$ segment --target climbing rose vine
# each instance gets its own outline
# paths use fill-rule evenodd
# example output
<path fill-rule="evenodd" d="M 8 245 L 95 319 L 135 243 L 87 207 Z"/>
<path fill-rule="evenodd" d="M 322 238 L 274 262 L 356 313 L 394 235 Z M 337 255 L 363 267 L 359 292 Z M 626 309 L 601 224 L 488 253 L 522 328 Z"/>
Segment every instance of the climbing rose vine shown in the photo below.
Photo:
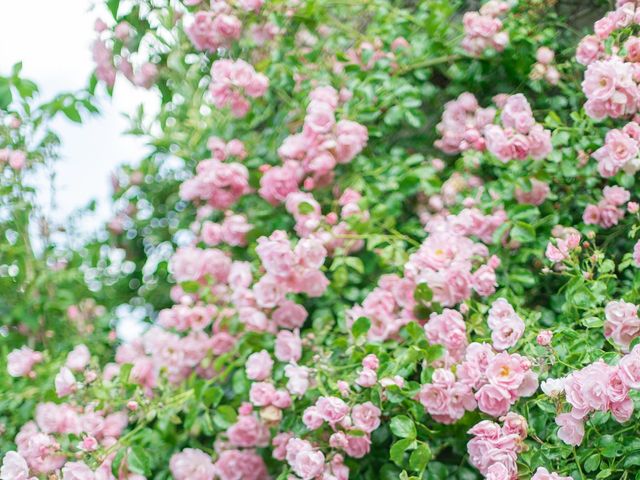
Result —
<path fill-rule="evenodd" d="M 492 0 L 482 2 L 283 0 L 111 0 L 95 2 L 94 72 L 84 89 L 44 100 L 18 64 L 0 76 L 0 339 L 0 480 L 344 480 L 351 479 L 628 480 L 640 478 L 640 200 L 636 184 L 640 162 L 640 6 L 636 1 Z M 54 179 L 60 141 L 51 121 L 60 115 L 80 124 L 126 82 L 156 99 L 154 109 L 141 105 L 130 118 L 128 133 L 149 146 L 144 157 L 119 166 L 112 176 L 112 215 L 94 232 L 82 228 L 96 210 L 91 204 L 64 221 L 52 219 L 38 192 L 43 178 Z"/>

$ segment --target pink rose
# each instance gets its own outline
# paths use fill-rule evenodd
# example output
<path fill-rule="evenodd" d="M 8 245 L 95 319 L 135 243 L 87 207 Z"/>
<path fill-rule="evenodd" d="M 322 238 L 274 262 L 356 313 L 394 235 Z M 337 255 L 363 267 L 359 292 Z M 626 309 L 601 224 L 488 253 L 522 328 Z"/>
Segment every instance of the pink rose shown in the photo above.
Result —
<path fill-rule="evenodd" d="M 182 451 L 173 455 L 170 460 L 169 465 L 172 474 L 175 480 L 212 480 L 215 476 L 215 469 L 211 457 L 207 454 L 197 449 L 187 448 Z"/>
<path fill-rule="evenodd" d="M 620 379 L 631 389 L 637 390 L 640 389 L 640 351 L 636 346 L 629 355 L 628 354 L 622 357 L 618 364 Z"/>
<path fill-rule="evenodd" d="M 489 313 L 488 324 L 492 331 L 491 337 L 494 347 L 498 350 L 504 350 L 515 345 L 524 332 L 525 326 L 524 322 L 516 313 L 512 306 L 502 297 L 493 302 Z"/>
<path fill-rule="evenodd" d="M 509 391 L 515 391 L 522 383 L 524 379 L 524 372 L 518 358 L 512 356 L 505 352 L 501 352 L 490 361 L 485 374 L 490 383 L 503 389 Z"/>
<path fill-rule="evenodd" d="M 24 346 L 19 349 L 15 349 L 8 354 L 7 359 L 7 372 L 13 377 L 29 376 L 32 372 L 34 365 L 41 362 L 43 358 L 42 354 L 31 349 L 28 347 Z"/>
<path fill-rule="evenodd" d="M 576 53 L 576 60 L 583 65 L 588 65 L 597 60 L 600 54 L 604 52 L 604 46 L 598 37 L 594 35 L 588 35 L 590 36 L 583 37 L 578 46 Z"/>
<path fill-rule="evenodd" d="M 321 427 L 324 422 L 324 420 L 316 406 L 310 406 L 305 409 L 302 416 L 302 420 L 306 427 L 310 430 L 315 430 Z"/>
<path fill-rule="evenodd" d="M 67 462 L 62 469 L 62 480 L 94 480 L 94 473 L 85 463 L 81 462 Z"/>
<path fill-rule="evenodd" d="M 270 437 L 268 429 L 256 418 L 251 415 L 240 415 L 236 423 L 227 430 L 227 435 L 231 444 L 238 447 L 248 448 L 266 446 Z"/>
<path fill-rule="evenodd" d="M 370 433 L 377 429 L 380 424 L 380 417 L 381 413 L 380 409 L 370 402 L 364 402 L 366 403 L 355 405 L 352 409 L 351 416 L 354 427 L 365 432 Z"/>
<path fill-rule="evenodd" d="M 569 476 L 562 476 L 554 472 L 553 473 L 549 472 L 545 467 L 539 467 L 534 474 L 530 480 L 573 480 L 573 478 Z"/>
<path fill-rule="evenodd" d="M 68 354 L 65 365 L 72 371 L 80 371 L 84 369 L 89 363 L 90 359 L 90 353 L 88 349 L 85 345 L 82 344 L 77 346 Z"/>
<path fill-rule="evenodd" d="M 556 416 L 556 424 L 560 426 L 557 435 L 562 441 L 569 445 L 577 446 L 581 443 L 584 436 L 584 426 L 583 421 L 575 418 L 570 413 L 564 413 Z"/>
<path fill-rule="evenodd" d="M 70 370 L 66 367 L 62 367 L 58 374 L 56 376 L 54 382 L 57 395 L 61 398 L 66 396 L 76 391 L 76 382 L 75 378 Z"/>
<path fill-rule="evenodd" d="M 604 331 L 605 337 L 610 338 L 625 351 L 628 351 L 631 341 L 640 334 L 640 319 L 637 313 L 637 306 L 633 304 L 622 301 L 612 301 L 607 304 L 605 308 L 605 316 Z"/>
<path fill-rule="evenodd" d="M 285 367 L 285 375 L 288 379 L 287 385 L 286 385 L 289 392 L 294 395 L 304 395 L 310 385 L 309 370 L 305 367 L 298 366 L 290 364 Z"/>
<path fill-rule="evenodd" d="M 547 65 L 553 62 L 555 54 L 550 48 L 546 47 L 539 47 L 536 53 L 536 60 L 542 64 Z"/>
<path fill-rule="evenodd" d="M 378 357 L 374 354 L 368 354 L 362 361 L 362 366 L 373 370 L 377 370 L 379 367 L 379 362 Z"/>
<path fill-rule="evenodd" d="M 295 459 L 292 465 L 293 471 L 304 480 L 310 480 L 321 474 L 324 468 L 324 463 L 325 459 L 323 454 L 320 450 L 302 449 L 295 457 Z"/>
<path fill-rule="evenodd" d="M 275 387 L 271 383 L 263 382 L 256 382 L 251 385 L 250 391 L 249 395 L 251 403 L 259 407 L 269 406 L 273 401 L 275 397 L 276 393 Z"/>
<path fill-rule="evenodd" d="M 542 346 L 546 346 L 550 345 L 553 334 L 550 330 L 544 330 L 539 332 L 536 338 L 538 345 Z"/>
<path fill-rule="evenodd" d="M 342 420 L 349 412 L 349 407 L 344 401 L 336 397 L 326 397 L 322 396 L 317 400 L 316 405 L 320 414 L 324 420 L 331 424 L 334 424 Z"/>
<path fill-rule="evenodd" d="M 302 343 L 298 332 L 292 332 L 288 330 L 281 330 L 277 335 L 275 343 L 275 355 L 278 360 L 285 362 L 296 362 L 301 358 L 302 352 Z"/>
<path fill-rule="evenodd" d="M 23 457 L 14 451 L 8 451 L 3 458 L 2 466 L 0 469 L 0 479 L 5 480 L 29 480 L 29 468 L 27 463 Z"/>
<path fill-rule="evenodd" d="M 366 367 L 361 370 L 357 379 L 356 378 L 356 383 L 361 386 L 367 388 L 374 386 L 377 382 L 377 375 L 375 371 Z"/>
<path fill-rule="evenodd" d="M 498 417 L 506 414 L 511 404 L 511 396 L 508 391 L 498 386 L 490 384 L 487 384 L 483 386 L 476 392 L 475 397 L 478 404 L 478 408 L 483 412 L 493 416 Z"/>
<path fill-rule="evenodd" d="M 280 305 L 272 314 L 272 318 L 279 327 L 291 329 L 302 327 L 308 315 L 304 307 L 290 300 L 284 300 Z"/>
<path fill-rule="evenodd" d="M 266 350 L 264 350 L 251 354 L 248 358 L 245 367 L 247 377 L 251 380 L 262 381 L 268 378 L 271 374 L 273 363 L 272 358 Z"/>

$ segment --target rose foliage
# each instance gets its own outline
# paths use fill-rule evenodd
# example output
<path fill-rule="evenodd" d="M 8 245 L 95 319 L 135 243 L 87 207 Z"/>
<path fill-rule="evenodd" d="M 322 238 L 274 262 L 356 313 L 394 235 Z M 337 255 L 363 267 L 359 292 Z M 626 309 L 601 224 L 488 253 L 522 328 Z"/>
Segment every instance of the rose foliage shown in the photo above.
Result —
<path fill-rule="evenodd" d="M 640 6 L 635 1 L 491 0 L 485 2 L 360 0 L 106 0 L 97 4 L 93 56 L 97 67 L 86 88 L 41 102 L 36 85 L 21 76 L 20 64 L 0 79 L 0 352 L 0 480 L 242 480 L 451 479 L 530 480 L 640 479 L 640 189 Z M 127 133 L 144 139 L 148 153 L 113 173 L 113 217 L 94 234 L 79 233 L 94 204 L 58 224 L 50 219 L 35 186 L 52 174 L 60 143 L 50 123 L 58 114 L 80 124 L 125 81 L 154 93 L 158 109 L 138 108 Z M 138 316 L 144 329 L 132 330 L 130 318 Z"/>

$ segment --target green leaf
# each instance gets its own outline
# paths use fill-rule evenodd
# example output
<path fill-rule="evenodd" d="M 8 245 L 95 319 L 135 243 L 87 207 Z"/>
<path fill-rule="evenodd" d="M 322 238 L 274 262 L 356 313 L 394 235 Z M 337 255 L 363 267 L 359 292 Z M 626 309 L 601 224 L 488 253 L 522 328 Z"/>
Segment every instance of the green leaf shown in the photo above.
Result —
<path fill-rule="evenodd" d="M 423 303 L 427 303 L 431 301 L 433 297 L 433 292 L 431 288 L 425 283 L 421 283 L 417 285 L 417 286 L 414 292 L 414 296 L 415 300 Z"/>
<path fill-rule="evenodd" d="M 627 467 L 636 466 L 640 466 L 640 453 L 636 453 L 631 455 L 627 456 L 624 462 L 624 467 L 629 468 Z"/>
<path fill-rule="evenodd" d="M 72 121 L 76 123 L 81 123 L 82 121 L 80 113 L 79 113 L 77 108 L 74 104 L 70 104 L 72 105 L 65 106 L 62 110 L 66 117 L 70 119 Z"/>
<path fill-rule="evenodd" d="M 213 419 L 215 425 L 222 429 L 226 429 L 235 423 L 237 419 L 237 415 L 235 410 L 231 406 L 227 405 L 222 405 L 217 409 Z"/>
<path fill-rule="evenodd" d="M 360 258 L 356 257 L 347 257 L 344 259 L 344 263 L 360 274 L 364 274 L 364 264 L 363 262 Z"/>
<path fill-rule="evenodd" d="M 597 474 L 595 478 L 598 479 L 602 479 L 607 478 L 612 475 L 613 472 L 609 469 L 604 469 Z"/>
<path fill-rule="evenodd" d="M 115 20 L 117 20 L 117 15 L 120 2 L 120 0 L 107 0 L 106 4 L 114 19 Z"/>
<path fill-rule="evenodd" d="M 445 350 L 445 346 L 438 344 L 430 345 L 425 349 L 424 348 L 425 354 L 425 358 L 428 362 L 432 362 L 439 359 L 444 356 Z"/>
<path fill-rule="evenodd" d="M 357 338 L 366 334 L 369 330 L 371 326 L 371 322 L 368 318 L 364 317 L 359 317 L 354 323 L 352 327 L 352 334 Z"/>
<path fill-rule="evenodd" d="M 18 78 L 22 69 L 23 65 L 23 63 L 22 62 L 18 62 L 12 66 L 12 74 L 13 78 Z"/>
<path fill-rule="evenodd" d="M 588 457 L 584 463 L 584 467 L 585 471 L 590 472 L 597 470 L 600 464 L 600 454 L 596 453 Z"/>
<path fill-rule="evenodd" d="M 207 407 L 213 407 L 217 406 L 223 397 L 224 393 L 220 387 L 215 386 L 207 389 L 204 393 L 202 397 L 203 404 Z"/>
<path fill-rule="evenodd" d="M 151 473 L 150 463 L 150 459 L 146 451 L 142 447 L 138 446 L 134 446 L 130 448 L 127 457 L 127 467 L 130 472 L 139 474 L 140 475 L 149 476 Z"/>
<path fill-rule="evenodd" d="M 425 333 L 422 327 L 416 322 L 412 321 L 407 324 L 405 328 L 407 332 L 414 341 L 418 341 L 425 338 Z"/>
<path fill-rule="evenodd" d="M 299 213 L 305 215 L 305 214 L 309 214 L 314 212 L 314 207 L 309 203 L 304 201 L 299 203 L 298 208 Z"/>
<path fill-rule="evenodd" d="M 11 104 L 12 100 L 12 95 L 9 82 L 6 78 L 0 77 L 0 109 L 5 109 Z"/>
<path fill-rule="evenodd" d="M 130 383 L 129 379 L 131 370 L 132 370 L 133 365 L 129 363 L 125 363 L 127 364 L 123 364 L 120 368 L 119 375 L 119 379 L 121 383 L 125 384 L 125 385 Z"/>
<path fill-rule="evenodd" d="M 423 472 L 432 457 L 432 453 L 430 448 L 426 443 L 421 443 L 412 453 L 410 457 L 409 464 L 412 469 L 421 473 Z"/>
<path fill-rule="evenodd" d="M 604 323 L 603 319 L 596 317 L 588 317 L 581 320 L 584 327 L 591 328 L 598 328 L 602 327 Z"/>
<path fill-rule="evenodd" d="M 405 452 L 411 448 L 415 447 L 415 440 L 410 438 L 409 438 L 399 440 L 392 445 L 390 449 L 390 459 L 399 466 L 402 466 Z"/>
<path fill-rule="evenodd" d="M 536 237 L 536 235 L 534 227 L 527 223 L 520 221 L 516 221 L 511 231 L 511 238 L 522 243 L 526 243 L 534 241 Z"/>
<path fill-rule="evenodd" d="M 116 454 L 112 462 L 111 467 L 112 474 L 117 478 L 119 478 L 120 477 L 119 470 L 125 455 L 126 451 L 126 449 L 120 449 Z"/>
<path fill-rule="evenodd" d="M 395 417 L 391 420 L 390 427 L 391 430 L 397 437 L 414 439 L 416 436 L 416 428 L 414 423 L 412 419 L 404 415 L 400 415 Z"/>

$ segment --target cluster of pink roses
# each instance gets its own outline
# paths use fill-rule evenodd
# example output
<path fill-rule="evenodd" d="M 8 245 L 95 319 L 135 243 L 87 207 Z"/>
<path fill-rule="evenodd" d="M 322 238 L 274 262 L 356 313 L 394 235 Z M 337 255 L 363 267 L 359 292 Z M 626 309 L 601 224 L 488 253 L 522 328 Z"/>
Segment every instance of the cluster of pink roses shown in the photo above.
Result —
<path fill-rule="evenodd" d="M 211 69 L 211 82 L 209 86 L 209 92 L 214 105 L 218 108 L 230 107 L 232 114 L 237 117 L 244 117 L 249 110 L 250 104 L 246 97 L 256 98 L 264 96 L 269 86 L 269 79 L 264 74 L 256 72 L 252 65 L 240 59 L 234 61 L 226 59 L 221 59 L 214 62 Z"/>
<path fill-rule="evenodd" d="M 183 182 L 180 187 L 180 195 L 183 200 L 190 201 L 206 201 L 214 208 L 222 210 L 227 209 L 241 197 L 251 191 L 249 184 L 249 172 L 245 166 L 237 162 L 225 163 L 215 158 L 199 162 L 194 177 Z"/>
<path fill-rule="evenodd" d="M 611 177 L 621 170 L 630 173 L 635 173 L 640 167 L 640 125 L 635 122 L 629 122 L 621 129 L 613 129 L 608 131 L 605 137 L 605 143 L 602 147 L 595 151 L 592 155 L 598 162 L 598 171 L 604 177 Z"/>
<path fill-rule="evenodd" d="M 495 293 L 496 281 L 495 269 L 500 265 L 500 260 L 493 255 L 472 272 L 473 267 L 481 263 L 481 259 L 488 257 L 488 249 L 484 244 L 471 240 L 468 235 L 473 235 L 489 242 L 493 233 L 505 219 L 503 210 L 491 215 L 484 215 L 475 209 L 465 209 L 459 215 L 439 216 L 431 216 L 426 227 L 430 234 L 418 250 L 411 255 L 404 267 L 404 278 L 394 275 L 385 275 L 380 278 L 378 285 L 366 298 L 361 305 L 356 305 L 347 312 L 347 323 L 349 327 L 360 317 L 367 317 L 371 322 L 371 327 L 368 332 L 368 339 L 379 341 L 395 337 L 403 325 L 415 319 L 414 310 L 415 305 L 414 292 L 419 284 L 425 283 L 433 293 L 433 300 L 446 307 L 454 306 L 469 298 L 474 290 L 483 297 Z"/>
<path fill-rule="evenodd" d="M 530 480 L 573 480 L 573 477 L 569 476 L 562 476 L 555 472 L 549 472 L 545 467 L 539 467 L 534 474 Z"/>
<path fill-rule="evenodd" d="M 344 253 L 352 253 L 362 249 L 364 241 L 356 236 L 349 226 L 347 220 L 356 217 L 364 221 L 368 220 L 370 212 L 361 210 L 358 203 L 362 197 L 359 193 L 351 189 L 346 189 L 338 199 L 338 203 L 341 207 L 340 218 L 334 211 L 322 216 L 320 204 L 316 201 L 311 193 L 301 192 L 294 192 L 288 195 L 285 202 L 285 206 L 288 212 L 292 214 L 296 222 L 294 229 L 301 238 L 310 237 L 320 239 L 330 255 L 337 251 Z"/>
<path fill-rule="evenodd" d="M 605 40 L 609 38 L 616 30 L 623 29 L 632 25 L 640 22 L 640 16 L 636 10 L 635 2 L 630 0 L 625 2 L 619 2 L 616 6 L 616 10 L 608 12 L 605 16 L 594 23 L 594 31 L 595 35 L 588 35 L 581 40 L 578 46 L 576 54 L 576 59 L 580 64 L 588 66 L 596 61 L 605 57 Z M 638 52 L 632 52 L 638 45 L 633 43 L 624 46 L 631 57 Z"/>
<path fill-rule="evenodd" d="M 392 338 L 396 338 L 401 328 L 414 318 L 413 310 L 415 303 L 413 296 L 415 284 L 411 281 L 394 274 L 381 275 L 376 288 L 369 293 L 361 305 L 356 305 L 346 312 L 347 324 L 349 329 L 358 318 L 365 317 L 370 320 L 371 325 L 367 333 L 368 341 L 382 341 Z"/>
<path fill-rule="evenodd" d="M 442 137 L 434 144 L 446 153 L 457 153 L 467 150 L 489 151 L 504 163 L 513 159 L 523 160 L 527 158 L 542 159 L 548 156 L 552 149 L 550 132 L 535 120 L 529 103 L 522 94 L 496 96 L 494 100 L 497 106 L 502 109 L 500 116 L 500 124 L 493 124 L 497 110 L 493 108 L 480 108 L 476 99 L 472 94 L 464 93 L 455 100 L 446 104 L 441 123 L 436 127 Z"/>
<path fill-rule="evenodd" d="M 115 82 L 117 72 L 113 64 L 113 51 L 109 48 L 104 40 L 98 39 L 94 41 L 92 48 L 93 59 L 96 64 L 96 77 L 103 82 L 108 86 L 112 88 Z"/>
<path fill-rule="evenodd" d="M 41 353 L 33 350 L 26 346 L 24 346 L 19 349 L 16 349 L 9 353 L 7 357 L 7 369 L 9 374 L 13 377 L 27 377 L 34 378 L 35 376 L 33 369 L 35 365 L 43 361 L 44 357 Z"/>
<path fill-rule="evenodd" d="M 187 19 L 188 24 L 185 28 L 186 33 L 196 49 L 215 53 L 218 48 L 229 46 L 230 42 L 239 38 L 242 30 L 242 23 L 233 13 L 229 3 L 222 1 L 216 1 L 212 3 L 211 9 L 207 11 L 203 10 L 196 12 L 194 16 Z"/>
<path fill-rule="evenodd" d="M 202 225 L 200 235 L 204 243 L 209 246 L 216 246 L 223 243 L 233 246 L 246 246 L 246 235 L 254 227 L 248 221 L 246 216 L 241 214 L 234 214 L 230 212 L 226 212 L 224 219 L 222 223 L 217 223 L 209 221 L 205 221 Z"/>
<path fill-rule="evenodd" d="M 567 403 L 571 406 L 570 412 L 559 414 L 556 418 L 556 423 L 559 427 L 558 436 L 565 443 L 576 446 L 581 444 L 585 433 L 584 422 L 587 416 L 595 411 L 610 412 L 617 421 L 622 423 L 630 419 L 634 409 L 634 405 L 629 395 L 631 389 L 640 389 L 640 351 L 636 348 L 629 354 L 624 356 L 615 367 L 600 360 L 561 379 L 557 380 L 553 390 L 555 397 L 564 391 Z"/>
<path fill-rule="evenodd" d="M 468 92 L 460 94 L 458 98 L 447 102 L 440 123 L 435 127 L 442 138 L 435 141 L 434 145 L 447 154 L 456 154 L 470 149 L 480 151 L 485 150 L 486 144 L 483 134 L 485 127 L 493 123 L 496 113 L 495 108 L 481 108 L 475 96 Z"/>
<path fill-rule="evenodd" d="M 571 252 L 580 246 L 580 234 L 575 229 L 560 227 L 553 230 L 556 230 L 553 238 L 554 242 L 550 241 L 547 245 L 545 252 L 546 258 L 555 263 L 559 263 L 564 261 L 570 256 Z"/>
<path fill-rule="evenodd" d="M 502 30 L 503 26 L 502 22 L 498 17 L 507 12 L 510 8 L 508 2 L 494 0 L 490 0 L 481 7 L 479 11 L 466 12 L 463 17 L 463 23 L 465 36 L 461 44 L 462 48 L 470 55 L 475 56 L 479 56 L 488 49 L 493 49 L 499 52 L 503 50 L 509 41 L 509 37 L 508 33 Z"/>
<path fill-rule="evenodd" d="M 58 397 L 65 397 L 75 392 L 79 386 L 73 372 L 83 372 L 85 383 L 91 383 L 97 378 L 97 374 L 93 371 L 89 370 L 84 371 L 89 365 L 91 358 L 88 348 L 84 345 L 80 344 L 73 349 L 68 355 L 65 363 L 56 376 L 54 382 Z"/>
<path fill-rule="evenodd" d="M 259 237 L 256 251 L 267 273 L 254 285 L 254 291 L 258 305 L 264 308 L 272 308 L 278 306 L 285 300 L 284 295 L 288 292 L 305 293 L 313 298 L 322 295 L 329 283 L 326 277 L 320 270 L 328 253 L 321 242 L 312 238 L 300 239 L 293 249 L 285 231 L 275 231 L 268 237 Z"/>
<path fill-rule="evenodd" d="M 209 280 L 213 280 L 219 283 L 227 283 L 233 263 L 229 255 L 218 249 L 203 249 L 191 246 L 179 248 L 172 257 L 170 261 L 170 267 L 173 275 L 178 282 L 191 281 L 197 281 L 205 283 Z"/>
<path fill-rule="evenodd" d="M 544 78 L 552 85 L 557 85 L 560 79 L 560 74 L 556 67 L 552 65 L 555 55 L 555 53 L 549 47 L 540 47 L 536 53 L 536 62 L 533 67 L 530 76 L 532 79 L 537 80 Z"/>
<path fill-rule="evenodd" d="M 23 425 L 16 437 L 17 452 L 9 452 L 4 458 L 0 474 L 1 480 L 29 480 L 29 472 L 35 475 L 40 474 L 52 474 L 61 469 L 63 480 L 92 480 L 96 478 L 112 479 L 112 476 L 96 476 L 109 472 L 114 454 L 108 456 L 95 473 L 82 462 L 69 462 L 64 454 L 58 437 L 65 438 L 69 435 L 83 438 L 74 448 L 78 453 L 88 452 L 113 445 L 121 435 L 128 423 L 128 415 L 124 412 L 109 413 L 95 409 L 94 405 L 87 405 L 83 408 L 69 404 L 56 404 L 48 402 L 37 404 L 34 420 Z M 127 477 L 131 480 L 139 480 L 143 477 Z"/>
<path fill-rule="evenodd" d="M 343 480 L 348 480 L 349 476 L 349 468 L 345 465 L 342 455 L 336 453 L 330 460 L 326 461 L 325 457 L 321 450 L 309 441 L 294 437 L 289 434 L 281 434 L 282 436 L 275 437 L 274 442 L 277 448 L 273 452 L 273 457 L 281 461 L 286 460 L 291 467 L 295 476 L 290 477 L 294 479 L 311 480 L 317 478 L 321 478 Z"/>
<path fill-rule="evenodd" d="M 136 72 L 134 72 L 134 67 L 131 62 L 131 57 L 129 50 L 132 44 L 130 41 L 133 37 L 133 30 L 130 24 L 126 22 L 119 22 L 113 29 L 113 33 L 112 40 L 116 40 L 123 43 L 123 47 L 119 53 L 119 57 L 117 60 L 117 68 L 132 84 L 148 89 L 154 84 L 158 75 L 158 67 L 154 64 L 150 62 L 145 62 L 140 65 Z M 96 66 L 96 74 L 97 78 L 103 81 L 109 86 L 113 86 L 115 82 L 117 72 L 114 66 L 114 60 L 113 49 L 107 45 L 107 40 L 101 34 L 109 29 L 106 23 L 98 18 L 95 23 L 95 29 L 99 36 L 93 44 L 93 55 Z"/>
<path fill-rule="evenodd" d="M 514 195 L 519 204 L 526 204 L 540 206 L 546 199 L 550 192 L 550 188 L 548 184 L 532 177 L 530 181 L 531 186 L 529 190 L 524 190 L 520 187 L 515 187 Z"/>
<path fill-rule="evenodd" d="M 158 316 L 157 323 L 164 328 L 168 329 L 172 328 L 178 331 L 183 331 L 194 330 L 199 331 L 203 330 L 212 323 L 213 319 L 218 316 L 218 308 L 214 305 L 205 305 L 199 304 L 195 305 L 181 304 L 177 304 L 170 308 L 161 310 Z"/>
<path fill-rule="evenodd" d="M 523 160 L 529 157 L 537 160 L 546 158 L 551 152 L 552 148 L 550 131 L 537 122 L 533 116 L 531 108 L 526 98 L 521 93 L 507 97 L 503 104 L 498 105 L 502 110 L 500 117 L 502 125 L 489 125 L 485 128 L 484 133 L 487 149 L 500 160 L 504 162 L 514 159 Z"/>
<path fill-rule="evenodd" d="M 22 170 L 26 166 L 27 160 L 27 155 L 24 151 L 20 150 L 16 150 L 9 148 L 2 148 L 0 151 L 0 165 L 7 163 L 12 169 L 17 170 Z"/>
<path fill-rule="evenodd" d="M 623 218 L 625 214 L 625 210 L 621 208 L 630 198 L 630 192 L 623 188 L 618 186 L 610 187 L 608 186 L 603 188 L 603 198 L 597 205 L 591 204 L 587 205 L 583 214 L 583 220 L 586 225 L 598 225 L 604 228 L 609 228 L 618 224 L 619 220 Z M 629 202 L 627 208 L 632 211 L 637 211 L 637 204 L 634 202 Z"/>
<path fill-rule="evenodd" d="M 617 118 L 633 114 L 638 111 L 639 92 L 638 87 L 638 62 L 640 62 L 640 38 L 631 36 L 626 39 L 623 46 L 626 54 L 622 55 L 618 44 L 624 37 L 614 40 L 610 53 L 606 51 L 607 40 L 618 30 L 624 29 L 640 22 L 640 14 L 633 1 L 618 6 L 616 10 L 608 13 L 594 24 L 595 35 L 590 35 L 583 38 L 578 47 L 576 57 L 578 62 L 587 66 L 582 88 L 587 98 L 585 109 L 588 115 L 598 120 L 608 117 Z"/>
<path fill-rule="evenodd" d="M 247 153 L 244 143 L 238 139 L 233 139 L 227 142 L 220 138 L 212 135 L 207 142 L 207 147 L 210 151 L 214 159 L 221 161 L 227 160 L 230 157 L 235 157 L 239 160 L 245 160 Z"/>
<path fill-rule="evenodd" d="M 215 479 L 228 480 L 244 479 L 249 480 L 267 480 L 268 476 L 265 464 L 260 455 L 256 453 L 254 449 L 219 449 L 217 462 L 213 463 L 211 456 L 197 449 L 187 448 L 182 451 L 173 455 L 170 460 L 169 467 L 175 480 L 211 480 Z"/>
<path fill-rule="evenodd" d="M 224 330 L 215 327 L 211 336 L 202 331 L 195 330 L 182 337 L 159 327 L 155 326 L 146 331 L 142 337 L 119 346 L 116 353 L 116 363 L 121 364 L 132 364 L 130 377 L 131 381 L 140 385 L 150 394 L 152 389 L 156 387 L 160 378 L 160 372 L 164 370 L 169 381 L 174 384 L 179 384 L 191 375 L 194 371 L 203 377 L 210 378 L 214 372 L 209 362 L 205 364 L 203 360 L 214 355 L 220 355 L 230 350 L 235 345 L 235 338 Z"/>
<path fill-rule="evenodd" d="M 477 408 L 484 413 L 497 417 L 505 415 L 518 398 L 532 395 L 537 390 L 538 384 L 537 376 L 531 369 L 531 360 L 520 355 L 503 352 L 497 353 L 486 343 L 470 343 L 466 349 L 463 360 L 457 365 L 455 374 L 448 369 L 438 369 L 432 379 L 432 383 L 423 385 L 420 391 L 419 398 L 426 411 L 432 415 L 434 419 L 442 423 L 453 423 L 461 418 L 465 411 Z"/>
<path fill-rule="evenodd" d="M 633 64 L 626 62 L 619 57 L 612 57 L 608 59 L 596 61 L 590 64 L 587 69 L 582 84 L 582 89 L 588 100 L 584 106 L 587 114 L 596 120 L 600 120 L 607 117 L 618 118 L 634 114 L 638 109 L 638 85 L 636 79 L 636 70 Z"/>
<path fill-rule="evenodd" d="M 417 251 L 412 254 L 404 268 L 404 276 L 415 285 L 426 283 L 433 292 L 433 299 L 444 306 L 451 307 L 469 298 L 473 290 L 482 296 L 489 296 L 495 291 L 496 283 L 495 270 L 501 262 L 496 256 L 488 258 L 488 248 L 482 243 L 473 241 L 469 236 L 473 235 L 485 241 L 489 241 L 495 229 L 505 221 L 504 210 L 491 215 L 484 215 L 474 209 L 466 209 L 457 215 L 450 215 L 445 218 L 435 216 L 429 220 L 426 229 L 430 234 Z"/>
<path fill-rule="evenodd" d="M 621 300 L 619 301 L 611 301 L 605 307 L 605 312 L 604 333 L 605 337 L 610 339 L 619 346 L 626 352 L 628 351 L 632 340 L 640 335 L 640 318 L 638 317 L 637 306 L 633 304 Z"/>
<path fill-rule="evenodd" d="M 267 170 L 261 180 L 260 195 L 272 204 L 284 202 L 288 194 L 298 190 L 300 183 L 308 190 L 327 185 L 333 180 L 334 170 L 337 164 L 348 163 L 365 147 L 368 139 L 367 129 L 359 123 L 342 119 L 336 122 L 335 113 L 341 98 L 334 88 L 327 86 L 314 89 L 310 94 L 302 132 L 286 138 L 277 151 L 284 163 L 283 167 L 274 167 Z"/>
<path fill-rule="evenodd" d="M 485 420 L 480 422 L 470 429 L 468 433 L 474 436 L 467 444 L 467 449 L 470 459 L 470 463 L 478 469 L 484 477 L 490 480 L 516 480 L 518 476 L 517 459 L 518 454 L 525 449 L 524 441 L 527 436 L 528 425 L 526 419 L 517 413 L 510 412 L 501 418 L 502 426 L 494 422 Z"/>
<path fill-rule="evenodd" d="M 424 328 L 429 343 L 444 345 L 446 353 L 442 362 L 446 368 L 440 368 L 435 371 L 430 384 L 423 385 L 418 398 L 429 414 L 437 421 L 444 423 L 453 423 L 461 418 L 466 411 L 473 410 L 477 407 L 483 412 L 495 416 L 505 415 L 512 404 L 520 397 L 532 395 L 538 387 L 537 375 L 531 371 L 531 360 L 517 354 L 495 353 L 514 346 L 524 332 L 525 325 L 513 308 L 505 299 L 500 298 L 493 303 L 488 315 L 488 324 L 492 332 L 493 349 L 488 344 L 476 343 L 468 344 L 465 325 L 461 314 L 454 310 L 446 309 L 440 314 L 432 314 Z M 455 374 L 448 368 L 456 365 Z"/>

